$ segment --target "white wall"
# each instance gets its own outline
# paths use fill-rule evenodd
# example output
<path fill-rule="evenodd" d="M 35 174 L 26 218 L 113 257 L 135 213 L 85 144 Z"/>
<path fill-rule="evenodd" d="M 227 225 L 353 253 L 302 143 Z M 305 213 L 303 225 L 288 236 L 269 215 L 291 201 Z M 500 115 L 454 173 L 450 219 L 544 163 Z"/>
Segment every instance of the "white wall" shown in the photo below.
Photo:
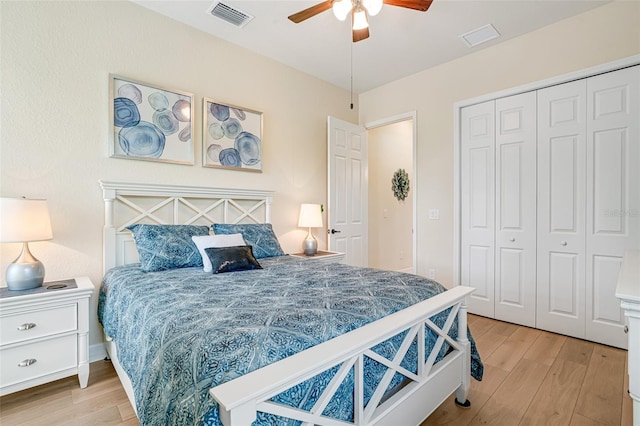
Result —
<path fill-rule="evenodd" d="M 102 247 L 103 201 L 98 179 L 277 190 L 273 208 L 273 226 L 287 252 L 298 252 L 306 231 L 296 228 L 299 204 L 305 202 L 326 203 L 326 116 L 332 115 L 351 122 L 357 122 L 357 111 L 348 110 L 350 93 L 295 70 L 125 1 L 85 2 L 3 2 L 1 6 L 1 104 L 0 195 L 36 197 L 49 199 L 54 240 L 30 244 L 32 251 L 46 265 L 47 281 L 87 274 L 98 287 L 102 276 Z M 108 158 L 108 73 L 114 73 L 134 79 L 195 94 L 195 166 L 191 166 Z M 263 174 L 201 167 L 201 113 L 203 96 L 264 112 L 263 155 Z M 19 244 L 2 244 L 0 266 L 3 282 L 6 267 L 19 253 Z M 91 343 L 98 343 L 102 337 L 96 318 L 92 318 Z M 326 247 L 325 233 L 318 231 L 320 248 Z"/>
<path fill-rule="evenodd" d="M 417 273 L 426 276 L 427 269 L 435 268 L 437 280 L 448 286 L 452 286 L 453 250 L 453 106 L 455 102 L 567 73 L 640 53 L 640 1 L 616 1 L 519 37 L 476 52 L 459 59 L 391 83 L 360 95 L 360 123 L 370 122 L 410 111 L 417 110 L 417 179 L 419 183 L 417 197 Z M 423 220 L 429 208 L 439 208 L 440 220 Z"/>
<path fill-rule="evenodd" d="M 368 151 L 368 198 L 369 266 L 382 269 L 401 270 L 412 268 L 413 246 L 412 230 L 413 222 L 413 187 L 415 183 L 412 179 L 413 173 L 413 120 L 407 120 L 396 123 L 371 129 L 367 131 Z M 393 194 L 391 182 L 393 175 L 400 168 L 404 169 L 410 177 L 410 192 L 404 201 L 397 200 Z"/>

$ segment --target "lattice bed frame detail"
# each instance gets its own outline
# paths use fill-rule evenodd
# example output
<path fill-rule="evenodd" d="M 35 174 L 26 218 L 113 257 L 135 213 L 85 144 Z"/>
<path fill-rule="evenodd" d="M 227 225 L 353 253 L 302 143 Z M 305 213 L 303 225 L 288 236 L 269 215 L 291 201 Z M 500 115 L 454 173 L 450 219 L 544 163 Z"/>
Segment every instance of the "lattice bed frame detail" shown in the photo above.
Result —
<path fill-rule="evenodd" d="M 467 301 L 474 288 L 459 286 L 345 334 L 211 389 L 210 394 L 220 405 L 220 419 L 225 426 L 250 425 L 256 418 L 258 410 L 301 421 L 303 425 L 352 425 L 419 424 L 455 391 L 456 400 L 466 404 L 470 383 L 470 343 L 467 337 Z M 138 261 L 131 233 L 124 229 L 135 223 L 192 224 L 198 221 L 210 224 L 215 221 L 227 223 L 249 222 L 268 223 L 271 218 L 272 191 L 210 188 L 187 186 L 123 183 L 101 181 L 105 206 L 104 247 L 104 269 Z M 271 398 L 335 366 L 339 369 L 311 410 L 306 411 L 276 403 Z M 354 422 L 345 422 L 325 416 L 323 411 L 350 371 L 354 371 Z M 363 365 L 367 357 L 386 367 L 387 371 L 368 403 L 364 404 Z M 105 335 L 105 345 L 134 410 L 136 406 L 131 382 L 119 362 L 115 342 Z M 407 335 L 393 359 L 384 358 L 371 349 L 378 344 L 406 331 Z M 418 346 L 417 372 L 413 373 L 400 365 L 413 342 Z M 408 383 L 386 400 L 382 397 L 396 372 L 408 378 Z M 117 218 L 116 202 L 136 213 L 131 219 Z M 448 317 L 442 329 L 433 323 L 430 318 L 449 309 Z M 424 340 L 429 331 L 438 336 L 433 349 L 426 354 Z M 445 341 L 452 349 L 444 358 L 435 362 Z M 155 213 L 170 205 L 173 212 L 168 219 Z M 454 340 L 448 334 L 455 321 L 458 327 L 458 335 Z M 139 199 L 147 199 L 152 205 L 141 204 Z M 222 218 L 212 215 L 222 209 Z"/>
<path fill-rule="evenodd" d="M 138 223 L 172 224 L 191 225 L 203 220 L 208 225 L 215 223 L 238 223 L 242 222 L 259 223 L 269 223 L 271 219 L 271 205 L 274 191 L 213 188 L 189 186 L 146 184 L 100 181 L 105 205 L 104 243 L 103 262 L 104 272 L 113 267 L 138 262 L 137 254 L 131 234 L 125 227 Z M 116 220 L 116 208 L 117 202 L 138 214 L 123 221 Z M 156 212 L 171 205 L 172 214 L 169 219 L 158 216 Z M 140 199 L 153 199 L 154 203 L 151 207 L 140 204 Z M 221 211 L 221 217 L 214 217 L 211 213 Z M 190 200 L 200 200 L 203 205 L 197 205 Z"/>
<path fill-rule="evenodd" d="M 457 400 L 468 404 L 467 397 L 470 384 L 470 343 L 466 335 L 467 325 L 466 301 L 473 288 L 459 286 L 372 323 L 241 377 L 213 388 L 210 393 L 220 405 L 220 416 L 224 425 L 250 425 L 256 418 L 257 411 L 275 414 L 290 419 L 302 421 L 304 425 L 360 425 L 419 424 L 450 395 L 455 392 Z M 270 401 L 273 397 L 336 365 L 340 368 L 309 412 Z M 352 368 L 354 368 L 354 422 L 347 422 L 324 416 L 323 411 Z M 364 404 L 363 363 L 366 356 L 385 366 L 387 370 L 368 403 Z M 393 359 L 389 360 L 371 350 L 376 345 L 404 331 L 409 331 Z M 409 383 L 388 399 L 379 404 L 396 371 L 409 379 Z M 414 340 L 418 348 L 417 374 L 407 371 L 400 364 Z M 426 354 L 424 342 L 428 328 L 439 336 L 432 350 Z M 444 326 L 440 328 L 430 320 L 431 316 L 451 308 Z M 452 346 L 452 351 L 436 363 L 436 358 L 445 342 Z M 447 334 L 456 320 L 460 331 L 455 341 Z"/>

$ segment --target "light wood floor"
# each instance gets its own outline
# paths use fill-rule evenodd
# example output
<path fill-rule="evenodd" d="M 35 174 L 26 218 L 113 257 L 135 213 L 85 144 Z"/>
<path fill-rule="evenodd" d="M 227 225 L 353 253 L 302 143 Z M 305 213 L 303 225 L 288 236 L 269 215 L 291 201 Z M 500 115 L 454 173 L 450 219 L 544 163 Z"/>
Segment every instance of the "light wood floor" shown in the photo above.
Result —
<path fill-rule="evenodd" d="M 424 422 L 423 426 L 441 424 L 461 425 L 476 424 L 503 425 L 632 425 L 631 400 L 627 394 L 626 351 L 529 328 L 471 315 L 469 325 L 485 365 L 485 376 L 482 382 L 472 381 L 470 394 L 471 408 L 463 409 L 455 406 L 451 397 Z M 100 361 L 91 364 L 89 387 L 80 390 L 76 377 L 68 378 L 0 398 L 0 422 L 1 426 L 20 425 L 138 425 L 137 420 L 110 362 Z"/>

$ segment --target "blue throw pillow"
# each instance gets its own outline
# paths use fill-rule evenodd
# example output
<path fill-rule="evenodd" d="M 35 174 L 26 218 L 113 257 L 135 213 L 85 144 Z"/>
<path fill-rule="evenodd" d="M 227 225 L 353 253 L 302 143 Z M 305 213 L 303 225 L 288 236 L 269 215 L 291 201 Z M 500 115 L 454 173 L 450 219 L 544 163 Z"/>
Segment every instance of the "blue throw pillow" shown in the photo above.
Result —
<path fill-rule="evenodd" d="M 253 246 L 253 253 L 256 259 L 277 256 L 281 256 L 285 254 L 282 249 L 272 229 L 272 225 L 268 223 L 260 224 L 216 224 L 212 225 L 214 234 L 231 234 L 240 233 L 247 245 Z"/>
<path fill-rule="evenodd" d="M 132 232 L 139 256 L 142 270 L 146 272 L 158 271 L 178 268 L 203 266 L 202 258 L 191 237 L 209 235 L 209 230 L 207 226 L 180 225 L 160 225 L 136 224 L 126 228 Z"/>
<path fill-rule="evenodd" d="M 212 265 L 213 273 L 220 273 L 259 269 L 263 269 L 253 255 L 251 246 L 232 246 L 230 247 L 213 247 L 204 249 Z"/>

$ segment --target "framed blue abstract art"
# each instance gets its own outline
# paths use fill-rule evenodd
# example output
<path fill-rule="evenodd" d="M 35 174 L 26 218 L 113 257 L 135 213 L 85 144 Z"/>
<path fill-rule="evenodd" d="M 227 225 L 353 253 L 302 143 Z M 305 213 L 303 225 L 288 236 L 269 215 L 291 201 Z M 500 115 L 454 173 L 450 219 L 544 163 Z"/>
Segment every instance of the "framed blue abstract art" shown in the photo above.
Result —
<path fill-rule="evenodd" d="M 208 98 L 203 98 L 203 166 L 257 172 L 262 172 L 262 113 L 260 112 L 228 104 L 224 104 Z"/>
<path fill-rule="evenodd" d="M 156 161 L 194 165 L 194 144 L 192 135 L 193 123 L 193 94 L 159 87 L 110 74 L 110 138 L 110 157 Z"/>

